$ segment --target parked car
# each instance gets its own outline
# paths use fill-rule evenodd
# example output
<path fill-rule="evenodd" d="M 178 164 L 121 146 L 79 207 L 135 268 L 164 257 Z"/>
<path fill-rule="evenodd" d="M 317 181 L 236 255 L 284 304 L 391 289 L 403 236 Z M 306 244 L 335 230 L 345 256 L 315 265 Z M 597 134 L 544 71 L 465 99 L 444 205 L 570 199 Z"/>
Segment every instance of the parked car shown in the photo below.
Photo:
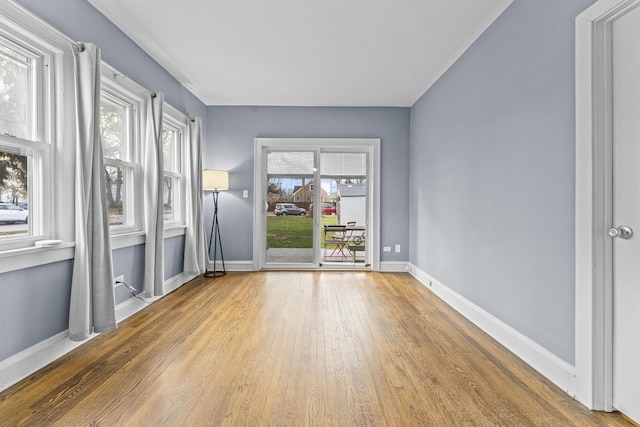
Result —
<path fill-rule="evenodd" d="M 329 203 L 322 203 L 321 206 L 321 214 L 324 215 L 335 215 L 336 213 L 336 208 L 333 204 Z M 313 208 L 313 204 L 310 205 L 310 209 L 312 212 Z"/>
<path fill-rule="evenodd" d="M 302 216 L 306 215 L 306 209 L 299 207 L 294 204 L 288 203 L 277 203 L 274 212 L 276 216 L 297 215 Z"/>
<path fill-rule="evenodd" d="M 321 208 L 321 214 L 324 215 L 335 215 L 336 213 L 336 208 L 333 204 L 327 203 L 322 203 Z"/>
<path fill-rule="evenodd" d="M 9 223 L 23 222 L 26 223 L 28 222 L 28 211 L 21 208 L 21 207 L 8 203 L 0 203 L 0 222 Z"/>

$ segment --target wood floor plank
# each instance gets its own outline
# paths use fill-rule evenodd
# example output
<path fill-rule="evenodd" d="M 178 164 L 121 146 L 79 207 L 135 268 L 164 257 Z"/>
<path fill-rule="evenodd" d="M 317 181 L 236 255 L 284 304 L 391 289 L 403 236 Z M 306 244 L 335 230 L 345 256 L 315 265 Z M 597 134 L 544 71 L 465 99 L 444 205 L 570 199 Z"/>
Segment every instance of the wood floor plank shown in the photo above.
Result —
<path fill-rule="evenodd" d="M 624 416 L 589 411 L 478 329 L 407 274 L 356 272 L 290 272 L 233 273 L 214 279 L 197 278 L 123 322 L 117 331 L 102 334 L 0 394 L 0 426 L 425 426 L 634 426 Z"/>

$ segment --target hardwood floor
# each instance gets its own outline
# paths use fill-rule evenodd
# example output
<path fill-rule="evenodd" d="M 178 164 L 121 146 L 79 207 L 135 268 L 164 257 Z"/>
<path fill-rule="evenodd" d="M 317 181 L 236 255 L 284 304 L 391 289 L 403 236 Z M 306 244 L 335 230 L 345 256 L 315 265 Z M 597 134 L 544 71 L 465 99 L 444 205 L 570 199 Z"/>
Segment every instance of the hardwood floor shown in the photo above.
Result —
<path fill-rule="evenodd" d="M 265 272 L 257 273 L 232 273 L 217 279 L 198 278 L 121 323 L 118 331 L 101 335 L 0 394 L 0 426 L 42 425 L 77 426 L 269 426 L 615 426 L 634 425 L 619 414 L 593 413 L 576 402 L 443 303 L 409 275 L 359 272 Z"/>

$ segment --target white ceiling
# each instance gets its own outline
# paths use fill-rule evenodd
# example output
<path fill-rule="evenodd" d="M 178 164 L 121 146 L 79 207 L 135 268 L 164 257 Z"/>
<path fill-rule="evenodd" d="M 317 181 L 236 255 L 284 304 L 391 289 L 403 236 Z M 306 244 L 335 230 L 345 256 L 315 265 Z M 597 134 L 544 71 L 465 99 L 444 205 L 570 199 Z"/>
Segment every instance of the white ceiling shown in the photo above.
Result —
<path fill-rule="evenodd" d="M 88 0 L 207 105 L 361 106 L 411 106 L 504 10 L 513 0 L 325 0 L 312 2 L 308 0 L 156 0 Z"/>

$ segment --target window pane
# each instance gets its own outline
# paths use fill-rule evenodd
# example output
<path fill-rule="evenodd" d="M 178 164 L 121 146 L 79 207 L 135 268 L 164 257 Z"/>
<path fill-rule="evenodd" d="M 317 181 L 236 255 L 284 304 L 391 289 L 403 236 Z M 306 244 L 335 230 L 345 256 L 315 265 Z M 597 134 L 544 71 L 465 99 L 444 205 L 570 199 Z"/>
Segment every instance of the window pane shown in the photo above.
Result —
<path fill-rule="evenodd" d="M 29 234 L 28 219 L 28 158 L 27 156 L 0 151 L 0 239 L 25 236 Z"/>
<path fill-rule="evenodd" d="M 126 207 L 125 203 L 126 175 L 124 168 L 112 166 L 105 166 L 105 181 L 106 189 L 109 224 L 111 226 L 126 225 Z"/>
<path fill-rule="evenodd" d="M 125 120 L 127 108 L 108 99 L 103 96 L 101 99 L 101 110 L 100 123 L 104 157 L 115 159 L 125 159 L 124 153 L 125 153 L 126 136 L 125 131 Z"/>
<path fill-rule="evenodd" d="M 164 170 L 175 172 L 179 172 L 177 167 L 176 156 L 176 150 L 177 132 L 173 130 L 163 126 L 162 133 L 163 159 L 164 163 Z"/>
<path fill-rule="evenodd" d="M 163 196 L 164 218 L 165 221 L 173 221 L 177 219 L 175 213 L 174 205 L 175 199 L 175 192 L 177 181 L 175 178 L 165 176 L 163 180 Z"/>
<path fill-rule="evenodd" d="M 31 59 L 7 47 L 0 44 L 0 132 L 26 139 L 32 139 L 32 125 L 31 121 L 32 97 L 31 79 L 32 63 Z"/>

